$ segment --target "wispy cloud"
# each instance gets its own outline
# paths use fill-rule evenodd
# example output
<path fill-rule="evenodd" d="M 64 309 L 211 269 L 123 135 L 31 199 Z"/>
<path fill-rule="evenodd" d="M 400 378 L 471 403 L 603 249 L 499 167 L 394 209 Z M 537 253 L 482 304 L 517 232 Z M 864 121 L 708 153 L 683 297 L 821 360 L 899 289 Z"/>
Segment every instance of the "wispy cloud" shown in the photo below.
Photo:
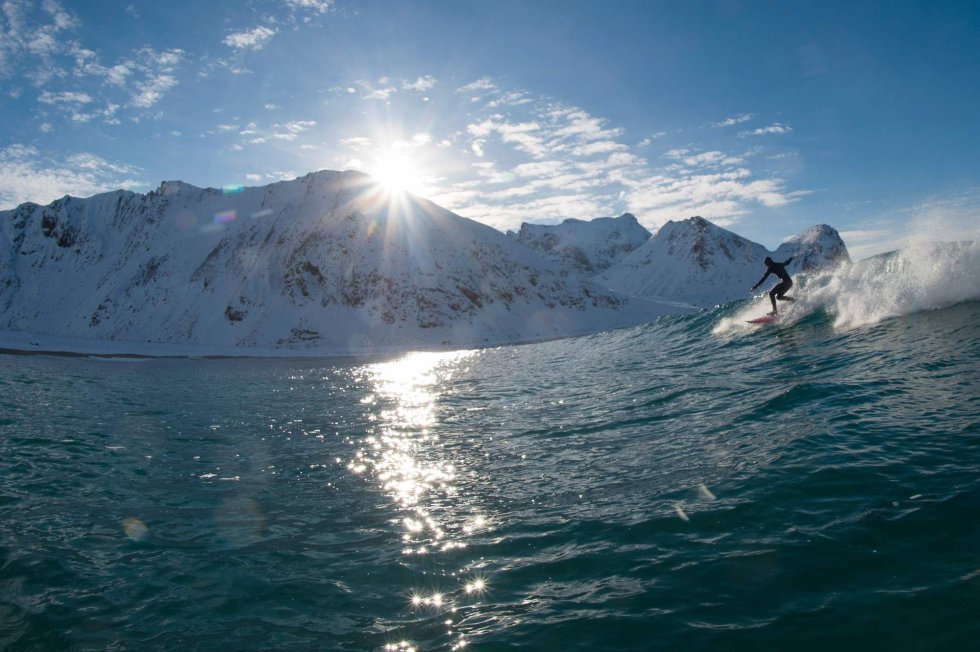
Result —
<path fill-rule="evenodd" d="M 432 89 L 437 85 L 437 80 L 430 75 L 418 76 L 414 82 L 404 81 L 402 84 L 402 89 L 417 92 L 424 92 Z"/>
<path fill-rule="evenodd" d="M 717 150 L 710 151 L 696 152 L 686 148 L 670 150 L 664 154 L 664 158 L 678 161 L 685 166 L 693 168 L 709 168 L 728 167 L 742 165 L 744 161 L 741 157 L 729 155 Z"/>
<path fill-rule="evenodd" d="M 137 49 L 108 65 L 102 63 L 97 52 L 83 46 L 77 36 L 81 20 L 54 0 L 44 0 L 38 3 L 21 0 L 6 0 L 0 7 L 0 76 L 18 76 L 39 89 L 37 97 L 39 104 L 60 112 L 76 124 L 98 119 L 107 124 L 119 124 L 118 110 L 122 107 L 145 109 L 157 104 L 165 93 L 177 85 L 177 71 L 186 54 L 180 49 L 156 50 L 147 46 Z M 46 111 L 41 118 L 50 118 Z"/>
<path fill-rule="evenodd" d="M 296 22 L 300 20 L 305 23 L 310 23 L 318 16 L 324 15 L 329 12 L 335 4 L 333 0 L 282 0 L 284 6 L 289 12 L 288 17 L 290 22 Z"/>
<path fill-rule="evenodd" d="M 131 100 L 130 105 L 138 108 L 149 108 L 158 102 L 167 91 L 177 85 L 177 80 L 174 76 L 167 74 L 159 74 L 138 82 L 135 86 L 135 92 Z"/>
<path fill-rule="evenodd" d="M 329 11 L 334 4 L 333 0 L 283 0 L 286 6 L 296 9 L 304 9 L 311 10 L 317 13 L 325 13 Z"/>
<path fill-rule="evenodd" d="M 258 26 L 250 30 L 228 34 L 223 40 L 223 44 L 236 49 L 244 49 L 259 50 L 276 34 L 276 30 L 263 26 Z"/>
<path fill-rule="evenodd" d="M 317 125 L 316 121 L 310 120 L 304 121 L 294 121 L 282 124 L 277 124 L 274 126 L 277 132 L 273 133 L 273 138 L 290 141 L 295 140 L 299 135 Z"/>
<path fill-rule="evenodd" d="M 56 62 L 56 58 L 68 49 L 64 33 L 78 27 L 78 18 L 54 0 L 46 0 L 39 4 L 22 0 L 6 0 L 0 7 L 0 76 L 11 76 L 27 67 L 31 68 L 30 77 L 36 85 L 42 85 L 53 78 L 61 77 L 64 71 Z"/>
<path fill-rule="evenodd" d="M 55 152 L 42 152 L 33 146 L 14 144 L 0 150 L 0 209 L 10 208 L 27 201 L 47 203 L 67 194 L 75 196 L 87 196 L 120 188 L 144 186 L 144 182 L 138 179 L 142 171 L 129 165 L 107 160 L 90 153 L 75 153 L 63 156 Z"/>
<path fill-rule="evenodd" d="M 456 92 L 463 94 L 483 93 L 490 91 L 497 90 L 497 86 L 492 81 L 489 77 L 484 77 L 479 79 L 458 88 Z"/>
<path fill-rule="evenodd" d="M 89 94 L 82 92 L 72 92 L 66 91 L 55 93 L 44 91 L 38 96 L 38 101 L 45 104 L 68 104 L 73 105 L 93 103 L 93 99 Z"/>
<path fill-rule="evenodd" d="M 652 141 L 662 138 L 668 134 L 664 131 L 659 131 L 641 140 L 637 145 L 639 147 L 645 147 L 650 145 L 654 142 Z"/>
<path fill-rule="evenodd" d="M 394 85 L 391 79 L 387 77 L 381 77 L 375 82 L 371 82 L 364 80 L 360 80 L 354 83 L 362 90 L 361 98 L 369 100 L 373 100 L 388 101 L 391 95 L 398 91 L 398 87 Z"/>
<path fill-rule="evenodd" d="M 716 123 L 712 123 L 712 126 L 719 128 L 732 126 L 746 122 L 756 117 L 754 113 L 743 113 L 725 119 Z"/>
<path fill-rule="evenodd" d="M 662 165 L 654 166 L 628 144 L 626 131 L 579 107 L 565 105 L 550 99 L 521 95 L 530 101 L 504 112 L 494 111 L 489 101 L 508 93 L 487 76 L 456 90 L 467 99 L 482 99 L 471 120 L 458 137 L 471 153 L 473 178 L 459 178 L 445 185 L 433 199 L 462 214 L 504 229 L 515 228 L 523 221 L 552 222 L 568 217 L 588 218 L 630 209 L 648 226 L 655 228 L 668 220 L 699 214 L 729 225 L 751 211 L 753 206 L 780 207 L 799 200 L 807 191 L 789 190 L 784 179 L 773 177 L 762 178 L 751 169 L 746 155 L 692 146 L 669 149 L 661 154 Z M 668 135 L 658 131 L 639 142 L 647 150 L 655 140 Z M 752 119 L 749 113 L 731 118 L 732 125 Z M 477 192 L 471 182 L 478 181 Z"/>
<path fill-rule="evenodd" d="M 784 134 L 792 132 L 794 130 L 789 126 L 778 122 L 771 125 L 753 130 L 741 131 L 738 136 L 759 136 L 773 134 Z"/>
<path fill-rule="evenodd" d="M 331 92 L 338 94 L 356 94 L 359 87 L 362 99 L 388 102 L 392 96 L 401 91 L 417 93 L 424 93 L 435 88 L 438 83 L 437 79 L 430 75 L 422 75 L 413 80 L 405 79 L 398 81 L 386 76 L 380 77 L 376 81 L 358 80 L 353 84 L 358 88 L 348 86 L 332 88 Z"/>

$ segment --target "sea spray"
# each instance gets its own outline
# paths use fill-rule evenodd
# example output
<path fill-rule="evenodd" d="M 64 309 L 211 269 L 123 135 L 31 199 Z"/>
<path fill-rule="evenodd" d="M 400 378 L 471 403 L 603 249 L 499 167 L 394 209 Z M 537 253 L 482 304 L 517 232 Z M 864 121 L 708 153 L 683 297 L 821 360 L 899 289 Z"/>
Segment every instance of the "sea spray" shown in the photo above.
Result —
<path fill-rule="evenodd" d="M 832 269 L 808 275 L 802 274 L 795 278 L 796 283 L 790 293 L 798 299 L 795 304 L 780 303 L 781 325 L 791 325 L 817 311 L 823 311 L 832 317 L 835 330 L 841 331 L 880 323 L 884 320 L 928 310 L 937 310 L 980 298 L 980 241 L 941 243 L 915 243 L 901 250 L 880 255 L 852 264 L 844 263 Z M 722 317 L 711 331 L 715 336 L 726 336 L 758 330 L 758 326 L 745 322 L 769 311 L 769 298 L 764 294 L 754 300 L 740 304 L 733 312 Z"/>
<path fill-rule="evenodd" d="M 855 265 L 841 267 L 826 275 L 819 276 L 806 288 L 813 304 L 825 309 L 834 316 L 834 327 L 841 330 L 875 324 L 887 319 L 922 311 L 946 308 L 962 302 L 980 298 L 980 243 L 976 242 L 914 244 L 904 249 L 872 258 Z"/>

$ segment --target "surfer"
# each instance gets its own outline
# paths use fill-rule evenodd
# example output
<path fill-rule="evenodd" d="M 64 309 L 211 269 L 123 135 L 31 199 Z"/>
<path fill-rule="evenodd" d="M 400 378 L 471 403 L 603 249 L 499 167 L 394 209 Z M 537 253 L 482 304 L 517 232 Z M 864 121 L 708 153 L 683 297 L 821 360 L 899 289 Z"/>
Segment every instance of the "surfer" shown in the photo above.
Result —
<path fill-rule="evenodd" d="M 752 287 L 752 291 L 759 287 L 771 273 L 779 278 L 780 282 L 769 292 L 769 296 L 772 303 L 773 311 L 769 314 L 774 316 L 778 313 L 775 300 L 788 301 L 792 302 L 796 299 L 785 294 L 793 286 L 793 282 L 785 267 L 793 260 L 793 256 L 781 263 L 774 262 L 768 255 L 763 262 L 767 266 L 767 270 L 763 277 Z"/>

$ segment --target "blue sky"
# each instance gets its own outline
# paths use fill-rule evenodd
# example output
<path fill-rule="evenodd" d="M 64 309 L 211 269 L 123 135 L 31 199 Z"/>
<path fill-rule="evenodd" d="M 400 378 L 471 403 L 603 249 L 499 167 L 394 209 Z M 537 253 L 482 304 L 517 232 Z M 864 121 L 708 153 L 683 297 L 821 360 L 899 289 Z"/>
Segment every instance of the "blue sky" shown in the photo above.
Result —
<path fill-rule="evenodd" d="M 697 214 L 770 247 L 818 222 L 837 227 L 856 258 L 899 246 L 916 234 L 947 238 L 977 237 L 980 224 L 980 6 L 975 2 L 758 2 L 747 0 L 636 2 L 278 0 L 125 2 L 3 0 L 0 11 L 0 208 L 125 187 L 144 192 L 175 178 L 200 186 L 261 185 L 323 169 L 356 169 L 392 177 L 457 213 L 506 231 L 525 221 L 543 222 L 633 213 L 649 228 Z"/>

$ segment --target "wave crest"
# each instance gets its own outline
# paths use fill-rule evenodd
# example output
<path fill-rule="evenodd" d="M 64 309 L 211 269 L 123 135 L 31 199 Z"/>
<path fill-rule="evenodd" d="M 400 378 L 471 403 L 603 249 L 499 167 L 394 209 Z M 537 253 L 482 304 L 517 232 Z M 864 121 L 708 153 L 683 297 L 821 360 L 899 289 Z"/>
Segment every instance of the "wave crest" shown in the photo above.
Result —
<path fill-rule="evenodd" d="M 980 300 L 980 241 L 947 243 L 921 243 L 893 252 L 807 276 L 801 275 L 794 290 L 799 301 L 787 310 L 780 324 L 791 324 L 818 310 L 824 310 L 832 317 L 835 330 L 846 330 L 876 324 L 885 320 L 924 311 L 942 309 L 967 301 Z M 722 318 L 712 331 L 716 336 L 754 329 L 744 321 L 763 314 L 770 309 L 768 297 L 764 295 L 742 306 L 733 315 Z"/>

